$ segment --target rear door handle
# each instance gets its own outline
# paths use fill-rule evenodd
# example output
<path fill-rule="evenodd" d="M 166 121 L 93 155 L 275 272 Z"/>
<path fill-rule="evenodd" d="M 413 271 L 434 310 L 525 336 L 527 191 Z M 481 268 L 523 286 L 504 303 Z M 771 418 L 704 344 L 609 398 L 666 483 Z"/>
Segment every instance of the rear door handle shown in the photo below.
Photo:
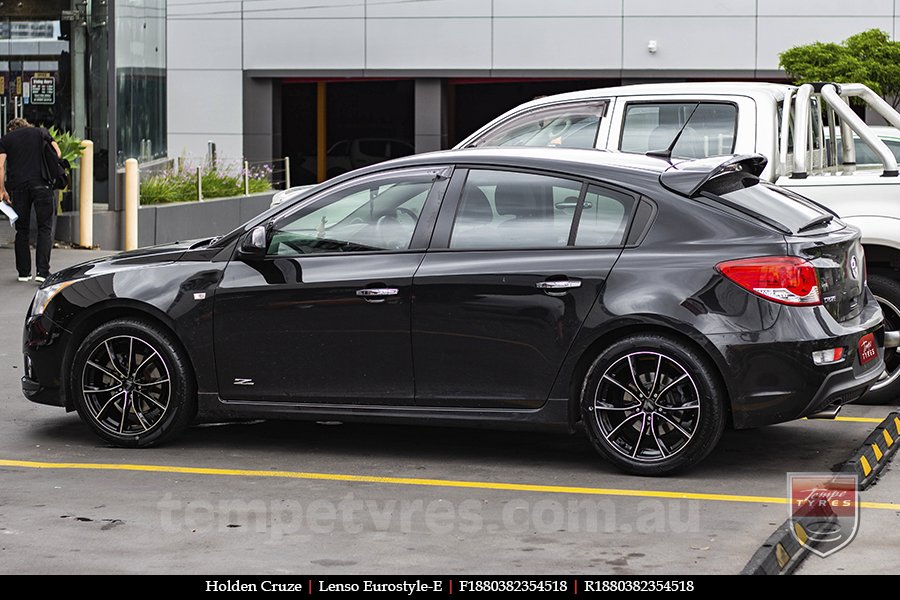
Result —
<path fill-rule="evenodd" d="M 583 283 L 579 280 L 552 280 L 548 281 L 537 282 L 535 285 L 538 289 L 544 290 L 548 295 L 559 296 L 563 295 L 570 289 L 580 288 Z"/>
<path fill-rule="evenodd" d="M 356 291 L 356 295 L 371 303 L 379 303 L 384 301 L 386 297 L 394 296 L 398 295 L 399 291 L 397 288 L 365 288 Z"/>

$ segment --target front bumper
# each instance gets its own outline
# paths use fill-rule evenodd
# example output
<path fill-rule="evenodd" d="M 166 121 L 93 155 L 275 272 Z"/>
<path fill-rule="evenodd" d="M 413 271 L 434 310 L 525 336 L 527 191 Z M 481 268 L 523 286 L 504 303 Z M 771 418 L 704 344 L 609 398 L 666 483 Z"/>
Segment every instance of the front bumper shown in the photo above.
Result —
<path fill-rule="evenodd" d="M 830 406 L 848 404 L 864 395 L 884 371 L 884 337 L 883 316 L 873 297 L 859 316 L 843 323 L 837 323 L 823 307 L 784 307 L 772 328 L 760 332 L 723 334 L 709 336 L 724 358 L 723 376 L 731 398 L 732 418 L 734 428 L 749 428 L 793 420 L 817 413 Z M 828 365 L 814 365 L 812 352 L 843 346 L 846 354 L 841 362 Z M 858 341 L 868 333 L 874 334 L 878 356 L 862 365 L 858 353 Z"/>
<path fill-rule="evenodd" d="M 23 393 L 28 400 L 41 404 L 69 408 L 64 393 L 63 371 L 67 346 L 72 334 L 45 316 L 29 317 L 26 321 L 23 336 L 24 375 L 21 380 Z"/>

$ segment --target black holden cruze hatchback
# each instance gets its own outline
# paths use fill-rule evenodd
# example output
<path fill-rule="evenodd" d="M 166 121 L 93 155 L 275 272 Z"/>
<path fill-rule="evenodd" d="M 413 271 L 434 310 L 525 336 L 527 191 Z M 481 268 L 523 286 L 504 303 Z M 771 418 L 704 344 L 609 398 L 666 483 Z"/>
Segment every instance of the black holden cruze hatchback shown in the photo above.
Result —
<path fill-rule="evenodd" d="M 598 452 L 627 472 L 657 476 L 696 464 L 714 449 L 725 427 L 748 428 L 810 416 L 830 415 L 865 393 L 883 370 L 883 316 L 867 287 L 860 233 L 815 203 L 757 179 L 766 160 L 759 156 L 722 157 L 674 163 L 658 158 L 559 148 L 510 148 L 438 152 L 386 162 L 335 178 L 220 237 L 144 249 L 79 265 L 52 275 L 35 295 L 25 324 L 23 390 L 32 401 L 73 409 L 100 438 L 123 447 L 144 447 L 170 440 L 196 419 L 284 418 L 356 420 L 469 426 L 582 428 Z"/>

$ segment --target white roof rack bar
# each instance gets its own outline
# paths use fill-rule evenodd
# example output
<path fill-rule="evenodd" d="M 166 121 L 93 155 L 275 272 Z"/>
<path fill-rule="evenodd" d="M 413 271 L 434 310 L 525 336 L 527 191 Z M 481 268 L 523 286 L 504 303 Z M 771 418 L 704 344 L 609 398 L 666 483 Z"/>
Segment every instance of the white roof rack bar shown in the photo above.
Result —
<path fill-rule="evenodd" d="M 810 100 L 814 87 L 810 84 L 802 84 L 797 90 L 795 102 L 793 167 L 791 178 L 800 179 L 805 179 L 808 174 L 807 165 L 809 141 L 809 116 Z"/>
<path fill-rule="evenodd" d="M 858 136 L 878 154 L 881 159 L 884 170 L 882 175 L 886 177 L 897 177 L 899 173 L 896 157 L 883 141 L 875 134 L 853 110 L 842 96 L 860 97 L 895 127 L 900 127 L 900 115 L 895 111 L 882 99 L 864 84 L 850 84 L 840 85 L 840 93 L 835 84 L 824 84 L 821 89 L 821 95 Z M 795 167 L 797 163 L 796 157 L 798 153 L 795 148 Z M 800 109 L 798 105 L 797 110 L 798 118 Z M 807 174 L 803 171 L 803 178 Z"/>

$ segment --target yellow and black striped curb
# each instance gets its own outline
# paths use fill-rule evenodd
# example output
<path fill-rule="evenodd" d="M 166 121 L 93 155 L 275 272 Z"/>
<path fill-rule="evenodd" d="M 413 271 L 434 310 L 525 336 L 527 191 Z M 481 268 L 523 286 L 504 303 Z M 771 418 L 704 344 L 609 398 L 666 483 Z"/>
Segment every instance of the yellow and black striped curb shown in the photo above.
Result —
<path fill-rule="evenodd" d="M 849 460 L 836 466 L 836 470 L 858 474 L 860 490 L 864 490 L 873 485 L 886 465 L 900 446 L 900 413 L 892 412 L 881 422 Z"/>
<path fill-rule="evenodd" d="M 791 575 L 810 552 L 799 543 L 790 530 L 793 525 L 789 518 L 776 529 L 756 552 L 741 572 L 740 575 Z M 802 540 L 805 536 L 805 532 L 801 527 L 797 534 Z"/>
<path fill-rule="evenodd" d="M 863 445 L 854 452 L 850 459 L 835 466 L 833 470 L 843 472 L 858 473 L 860 492 L 872 485 L 900 446 L 900 413 L 892 412 L 880 423 L 866 439 Z M 799 525 L 793 524 L 789 518 L 776 529 L 756 552 L 741 572 L 744 575 L 788 575 L 794 572 L 810 552 L 797 541 L 806 538 L 806 533 Z M 796 536 L 791 532 L 791 527 L 797 527 Z"/>

